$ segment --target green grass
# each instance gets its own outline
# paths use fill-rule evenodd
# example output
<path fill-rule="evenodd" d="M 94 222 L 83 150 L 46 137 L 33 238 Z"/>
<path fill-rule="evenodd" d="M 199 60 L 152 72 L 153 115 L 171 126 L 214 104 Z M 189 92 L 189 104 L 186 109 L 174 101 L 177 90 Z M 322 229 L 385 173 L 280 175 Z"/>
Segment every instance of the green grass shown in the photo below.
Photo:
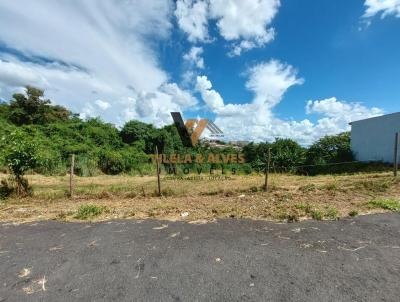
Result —
<path fill-rule="evenodd" d="M 324 217 L 329 219 L 336 220 L 339 218 L 339 214 L 337 209 L 335 208 L 329 208 L 324 215 Z"/>
<path fill-rule="evenodd" d="M 390 200 L 390 199 L 388 200 L 373 200 L 368 203 L 369 206 L 373 208 L 379 208 L 394 211 L 400 211 L 400 202 L 395 200 Z"/>
<path fill-rule="evenodd" d="M 311 212 L 312 208 L 310 204 L 298 203 L 300 204 L 296 204 L 295 207 L 296 209 L 304 211 L 307 215 L 308 214 Z"/>
<path fill-rule="evenodd" d="M 91 205 L 89 204 L 87 205 L 81 205 L 74 217 L 74 218 L 84 220 L 89 218 L 93 218 L 102 214 L 106 209 L 105 207 L 100 207 L 95 205 Z"/>
<path fill-rule="evenodd" d="M 312 212 L 311 210 L 311 217 L 315 220 L 322 220 L 323 216 L 323 213 L 322 212 L 317 210 L 313 210 Z"/>

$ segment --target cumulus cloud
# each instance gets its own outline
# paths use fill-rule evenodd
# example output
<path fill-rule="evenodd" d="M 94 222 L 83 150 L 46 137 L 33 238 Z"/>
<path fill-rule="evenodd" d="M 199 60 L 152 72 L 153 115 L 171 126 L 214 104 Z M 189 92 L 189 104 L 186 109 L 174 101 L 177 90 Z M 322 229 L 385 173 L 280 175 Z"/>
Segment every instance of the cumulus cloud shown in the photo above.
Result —
<path fill-rule="evenodd" d="M 309 119 L 298 121 L 280 119 L 274 115 L 273 110 L 282 100 L 287 90 L 294 86 L 303 84 L 304 80 L 298 76 L 296 69 L 289 65 L 276 60 L 272 60 L 255 65 L 249 69 L 246 87 L 254 93 L 254 97 L 251 102 L 240 104 L 225 103 L 220 94 L 212 88 L 212 84 L 205 76 L 197 78 L 197 88 L 201 93 L 203 100 L 216 115 L 215 123 L 224 131 L 226 139 L 233 140 L 273 141 L 277 137 L 294 139 L 304 145 L 308 145 L 322 136 L 335 134 L 349 130 L 349 122 L 383 114 L 382 110 L 378 108 L 368 108 L 359 103 L 350 103 L 333 98 L 313 101 L 308 101 L 305 108 L 307 114 L 317 116 L 318 120 L 314 123 Z"/>
<path fill-rule="evenodd" d="M 92 1 L 65 1 L 60 3 L 49 0 L 35 1 L 19 1 L 5 0 L 0 2 L 0 18 L 6 26 L 0 27 L 0 39 L 12 52 L 4 52 L 0 54 L 0 78 L 1 98 L 10 99 L 11 93 L 28 84 L 44 88 L 47 96 L 62 105 L 68 106 L 75 112 L 82 112 L 86 116 L 100 116 L 119 125 L 131 117 L 142 118 L 141 113 L 151 116 L 155 116 L 154 123 L 158 121 L 165 124 L 171 121 L 170 116 L 158 112 L 158 108 L 182 110 L 187 103 L 183 99 L 190 99 L 190 104 L 194 103 L 194 98 L 173 83 L 169 83 L 169 76 L 160 66 L 155 52 L 152 46 L 153 42 L 168 38 L 172 26 L 170 22 L 174 7 L 173 2 L 164 0 L 146 1 L 133 0 L 127 1 L 116 1 L 106 0 L 99 3 Z M 140 106 L 135 103 L 151 103 L 155 112 L 151 113 L 144 109 L 145 105 Z M 97 100 L 107 100 L 108 105 Z"/>
<path fill-rule="evenodd" d="M 364 119 L 377 116 L 384 114 L 384 110 L 374 107 L 368 108 L 357 102 L 338 101 L 336 97 L 326 99 L 313 101 L 311 100 L 307 102 L 306 109 L 306 114 L 315 114 L 322 116 L 313 127 L 313 134 L 315 138 L 325 135 L 330 135 L 350 130 L 349 122 L 350 122 Z"/>
<path fill-rule="evenodd" d="M 223 107 L 224 105 L 223 100 L 219 93 L 212 89 L 212 85 L 211 83 L 206 76 L 197 76 L 196 83 L 196 89 L 201 95 L 203 100 L 209 108 L 213 111 L 217 111 Z"/>
<path fill-rule="evenodd" d="M 208 20 L 214 20 L 220 35 L 226 40 L 232 43 L 232 48 L 228 55 L 232 56 L 240 55 L 244 51 L 263 46 L 274 39 L 275 35 L 275 30 L 269 27 L 277 13 L 280 6 L 280 0 L 249 0 L 245 1 L 239 0 L 232 0 L 228 1 L 222 0 L 178 0 L 177 3 L 175 13 L 180 27 L 188 36 L 189 41 L 194 42 L 200 41 L 202 42 L 210 40 L 208 32 Z"/>
<path fill-rule="evenodd" d="M 203 48 L 201 47 L 197 47 L 193 46 L 189 51 L 189 52 L 184 54 L 183 57 L 184 60 L 190 64 L 188 65 L 194 66 L 200 69 L 204 69 L 204 59 L 202 58 Z"/>
<path fill-rule="evenodd" d="M 397 17 L 400 17 L 400 0 L 366 0 L 364 5 L 366 6 L 366 10 L 364 14 L 364 18 L 369 18 L 379 14 L 381 14 L 382 19 L 383 18 L 389 15 L 393 15 Z"/>
<path fill-rule="evenodd" d="M 217 20 L 217 26 L 222 37 L 229 41 L 235 41 L 242 40 L 241 42 L 235 43 L 233 49 L 230 53 L 232 55 L 239 55 L 243 51 L 262 46 L 274 39 L 275 33 L 274 28 L 268 28 L 278 11 L 280 4 L 280 0 L 250 0 L 246 1 L 236 0 L 227 1 L 223 0 L 210 0 L 210 16 Z"/>
<path fill-rule="evenodd" d="M 204 41 L 208 39 L 208 1 L 198 0 L 178 0 L 176 4 L 175 16 L 177 17 L 179 27 L 186 33 L 188 34 L 188 40 L 192 42 L 200 41 Z"/>

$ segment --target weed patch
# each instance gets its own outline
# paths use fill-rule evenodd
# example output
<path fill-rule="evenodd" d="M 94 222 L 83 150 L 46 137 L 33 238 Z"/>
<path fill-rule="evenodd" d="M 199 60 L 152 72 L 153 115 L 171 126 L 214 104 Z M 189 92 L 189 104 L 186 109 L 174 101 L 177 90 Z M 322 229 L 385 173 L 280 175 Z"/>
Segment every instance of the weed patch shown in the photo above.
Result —
<path fill-rule="evenodd" d="M 91 204 L 87 205 L 81 205 L 74 217 L 74 218 L 84 220 L 89 218 L 93 218 L 102 214 L 106 209 L 106 207 L 101 207 L 94 205 L 89 205 Z"/>
<path fill-rule="evenodd" d="M 299 203 L 301 204 L 296 204 L 295 207 L 296 209 L 304 211 L 307 214 L 309 214 L 311 211 L 312 210 L 310 205 L 309 204 Z"/>
<path fill-rule="evenodd" d="M 320 211 L 316 210 L 312 210 L 310 214 L 311 214 L 311 217 L 315 220 L 322 220 L 323 216 L 323 213 Z"/>
<path fill-rule="evenodd" d="M 336 220 L 339 218 L 339 214 L 337 209 L 335 208 L 329 208 L 325 214 L 324 217 L 329 219 Z"/>
<path fill-rule="evenodd" d="M 373 208 L 379 208 L 394 211 L 400 211 L 400 202 L 395 200 L 373 200 L 369 202 L 368 205 Z"/>
<path fill-rule="evenodd" d="M 347 214 L 351 217 L 354 217 L 358 215 L 358 211 L 354 210 L 352 210 Z"/>

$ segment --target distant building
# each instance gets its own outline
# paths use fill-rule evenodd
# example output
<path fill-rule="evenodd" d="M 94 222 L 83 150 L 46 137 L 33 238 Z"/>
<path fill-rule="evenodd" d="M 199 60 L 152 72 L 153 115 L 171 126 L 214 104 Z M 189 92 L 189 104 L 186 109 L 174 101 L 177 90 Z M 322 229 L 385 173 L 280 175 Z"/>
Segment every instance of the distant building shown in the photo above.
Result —
<path fill-rule="evenodd" d="M 372 118 L 356 121 L 350 123 L 351 127 L 351 148 L 357 160 L 362 161 L 381 161 L 389 163 L 393 163 L 394 159 L 394 150 L 395 136 L 396 132 L 400 132 L 400 112 L 396 113 L 390 114 Z"/>

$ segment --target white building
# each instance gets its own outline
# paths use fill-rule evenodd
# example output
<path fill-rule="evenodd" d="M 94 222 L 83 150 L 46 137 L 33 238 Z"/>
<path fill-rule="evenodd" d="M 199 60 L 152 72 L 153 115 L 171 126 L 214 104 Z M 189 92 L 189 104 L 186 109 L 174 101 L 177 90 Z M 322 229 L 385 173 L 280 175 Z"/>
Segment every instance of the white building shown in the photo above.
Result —
<path fill-rule="evenodd" d="M 393 163 L 394 157 L 395 133 L 400 131 L 400 112 L 377 117 L 351 122 L 351 148 L 357 160 L 362 161 L 381 161 L 389 163 Z"/>

